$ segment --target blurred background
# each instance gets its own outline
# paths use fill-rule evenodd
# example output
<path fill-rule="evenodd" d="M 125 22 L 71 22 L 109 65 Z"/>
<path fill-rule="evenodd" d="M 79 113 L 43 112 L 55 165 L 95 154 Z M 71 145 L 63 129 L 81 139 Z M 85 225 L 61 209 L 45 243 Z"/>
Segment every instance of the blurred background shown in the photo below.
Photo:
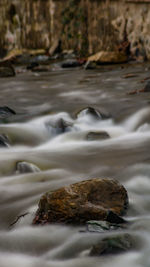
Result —
<path fill-rule="evenodd" d="M 65 50 L 72 50 L 82 56 L 90 55 L 99 51 L 118 51 L 122 50 L 129 53 L 129 45 L 132 56 L 146 58 L 150 58 L 150 35 L 148 34 L 150 25 L 150 0 L 124 0 L 120 1 L 116 0 L 38 0 L 0 0 L 0 56 L 2 57 L 6 56 L 7 52 L 13 49 L 44 49 L 46 53 L 51 54 Z"/>

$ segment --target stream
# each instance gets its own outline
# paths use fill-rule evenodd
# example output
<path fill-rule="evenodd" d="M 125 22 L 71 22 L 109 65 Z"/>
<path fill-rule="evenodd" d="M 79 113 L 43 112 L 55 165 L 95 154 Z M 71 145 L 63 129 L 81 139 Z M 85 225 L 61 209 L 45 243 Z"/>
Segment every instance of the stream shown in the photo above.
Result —
<path fill-rule="evenodd" d="M 133 95 L 127 93 L 143 88 L 147 81 L 142 81 L 150 75 L 149 63 L 141 64 L 118 65 L 112 66 L 102 66 L 97 70 L 86 70 L 82 68 L 68 69 L 61 69 L 54 63 L 50 72 L 39 73 L 28 71 L 24 71 L 23 67 L 17 67 L 18 73 L 14 78 L 1 78 L 1 91 L 0 100 L 1 106 L 7 106 L 15 110 L 16 114 L 0 122 L 0 134 L 5 134 L 10 141 L 9 148 L 0 148 L 0 267 L 85 267 L 103 267 L 150 266 L 150 136 L 150 93 L 140 93 Z M 55 224 L 40 226 L 33 226 L 32 221 L 35 215 L 41 195 L 49 190 L 54 190 L 66 185 L 97 177 L 115 178 L 124 185 L 128 192 L 130 206 L 124 218 L 131 222 L 126 230 L 116 230 L 115 233 L 126 232 L 138 237 L 139 243 L 137 248 L 123 254 L 95 257 L 89 257 L 89 251 L 92 246 L 111 233 L 95 233 L 85 232 L 85 226 L 69 226 Z M 108 115 L 104 120 L 96 120 L 85 112 L 81 112 L 78 117 L 77 112 L 90 106 Z M 90 140 L 86 138 L 88 133 L 102 131 L 106 131 L 111 138 L 100 140 Z M 18 163 L 25 162 L 31 163 L 32 171 L 20 171 Z M 67 124 L 66 132 L 62 132 L 56 123 L 63 119 Z M 128 73 L 132 73 L 134 77 L 124 78 Z"/>

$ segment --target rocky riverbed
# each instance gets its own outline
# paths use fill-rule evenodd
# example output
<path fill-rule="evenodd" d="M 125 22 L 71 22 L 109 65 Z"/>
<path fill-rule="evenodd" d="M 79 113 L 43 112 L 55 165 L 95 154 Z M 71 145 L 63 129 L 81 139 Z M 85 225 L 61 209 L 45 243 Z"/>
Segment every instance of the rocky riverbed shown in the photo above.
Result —
<path fill-rule="evenodd" d="M 34 266 L 55 267 L 110 266 L 149 266 L 149 259 L 150 241 L 149 237 L 150 229 L 149 203 L 150 181 L 150 159 L 149 155 L 150 143 L 150 95 L 149 90 L 141 90 L 148 87 L 149 76 L 149 63 L 100 66 L 94 70 L 85 70 L 82 65 L 75 68 L 62 68 L 60 63 L 54 62 L 48 65 L 48 71 L 33 71 L 25 66 L 15 66 L 15 76 L 0 79 L 1 84 L 0 135 L 0 142 L 5 145 L 0 147 L 0 232 L 0 266 L 22 266 L 29 267 Z M 109 182 L 116 180 L 127 189 L 129 201 L 129 205 L 125 215 L 121 219 L 120 212 L 114 215 L 112 207 L 104 206 L 106 219 L 90 216 L 89 207 L 86 211 L 87 221 L 81 224 L 66 224 L 62 221 L 53 220 L 49 224 L 33 225 L 39 201 L 44 194 L 49 191 L 55 197 L 55 192 L 73 194 L 78 201 L 85 191 L 80 190 L 80 185 L 87 184 L 99 177 Z M 96 196 L 93 202 L 93 190 L 85 200 L 96 206 L 100 198 Z M 115 200 L 118 197 L 120 205 L 119 193 L 115 192 Z M 112 192 L 108 191 L 109 198 Z M 97 193 L 97 187 L 93 189 Z"/>

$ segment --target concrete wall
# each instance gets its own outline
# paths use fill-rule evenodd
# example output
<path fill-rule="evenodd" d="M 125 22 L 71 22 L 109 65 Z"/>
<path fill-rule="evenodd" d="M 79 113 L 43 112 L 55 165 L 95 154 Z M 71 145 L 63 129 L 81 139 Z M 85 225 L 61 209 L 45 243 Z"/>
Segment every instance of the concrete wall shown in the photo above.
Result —
<path fill-rule="evenodd" d="M 21 48 L 44 48 L 48 49 L 59 41 L 61 41 L 62 49 L 73 49 L 79 51 L 82 55 L 87 54 L 91 54 L 101 50 L 115 50 L 118 45 L 126 38 L 128 39 L 131 45 L 131 50 L 134 52 L 137 47 L 145 51 L 149 59 L 150 57 L 150 0 L 78 0 L 0 0 L 0 53 L 1 55 L 4 49 Z"/>

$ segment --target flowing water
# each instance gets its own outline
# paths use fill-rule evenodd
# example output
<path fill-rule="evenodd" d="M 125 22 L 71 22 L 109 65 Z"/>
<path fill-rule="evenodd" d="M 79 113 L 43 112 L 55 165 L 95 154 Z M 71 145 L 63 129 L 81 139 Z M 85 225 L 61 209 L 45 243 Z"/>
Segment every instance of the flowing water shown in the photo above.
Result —
<path fill-rule="evenodd" d="M 0 148 L 0 267 L 14 267 L 18 266 L 25 267 L 64 267 L 119 266 L 123 267 L 128 266 L 150 266 L 150 131 L 150 93 L 128 95 L 129 91 L 143 88 L 144 84 L 140 82 L 149 75 L 149 65 L 108 66 L 95 70 L 74 69 L 62 70 L 54 64 L 51 72 L 45 73 L 21 72 L 15 78 L 1 79 L 1 106 L 7 105 L 15 110 L 18 114 L 6 120 L 2 120 L 0 126 L 0 133 L 8 136 L 10 143 L 9 148 Z M 125 186 L 129 195 L 130 206 L 125 218 L 131 222 L 126 230 L 118 230 L 114 233 L 126 232 L 138 237 L 139 243 L 137 248 L 123 254 L 109 256 L 93 257 L 88 256 L 90 248 L 105 236 L 112 234 L 108 232 L 104 234 L 84 232 L 84 227 L 77 227 L 61 225 L 32 226 L 32 222 L 41 195 L 48 190 L 54 190 L 62 186 L 88 179 L 93 177 L 102 177 L 115 178 Z M 97 120 L 83 112 L 77 117 L 75 112 L 90 105 L 112 116 L 103 120 Z M 87 140 L 86 135 L 92 131 L 105 131 L 111 136 L 108 140 Z M 62 132 L 56 125 L 59 119 L 63 119 L 67 124 L 66 132 Z M 136 76 L 125 80 L 124 75 L 132 72 Z M 26 170 L 26 162 L 31 163 L 30 168 Z M 19 162 L 25 162 L 21 166 Z"/>

